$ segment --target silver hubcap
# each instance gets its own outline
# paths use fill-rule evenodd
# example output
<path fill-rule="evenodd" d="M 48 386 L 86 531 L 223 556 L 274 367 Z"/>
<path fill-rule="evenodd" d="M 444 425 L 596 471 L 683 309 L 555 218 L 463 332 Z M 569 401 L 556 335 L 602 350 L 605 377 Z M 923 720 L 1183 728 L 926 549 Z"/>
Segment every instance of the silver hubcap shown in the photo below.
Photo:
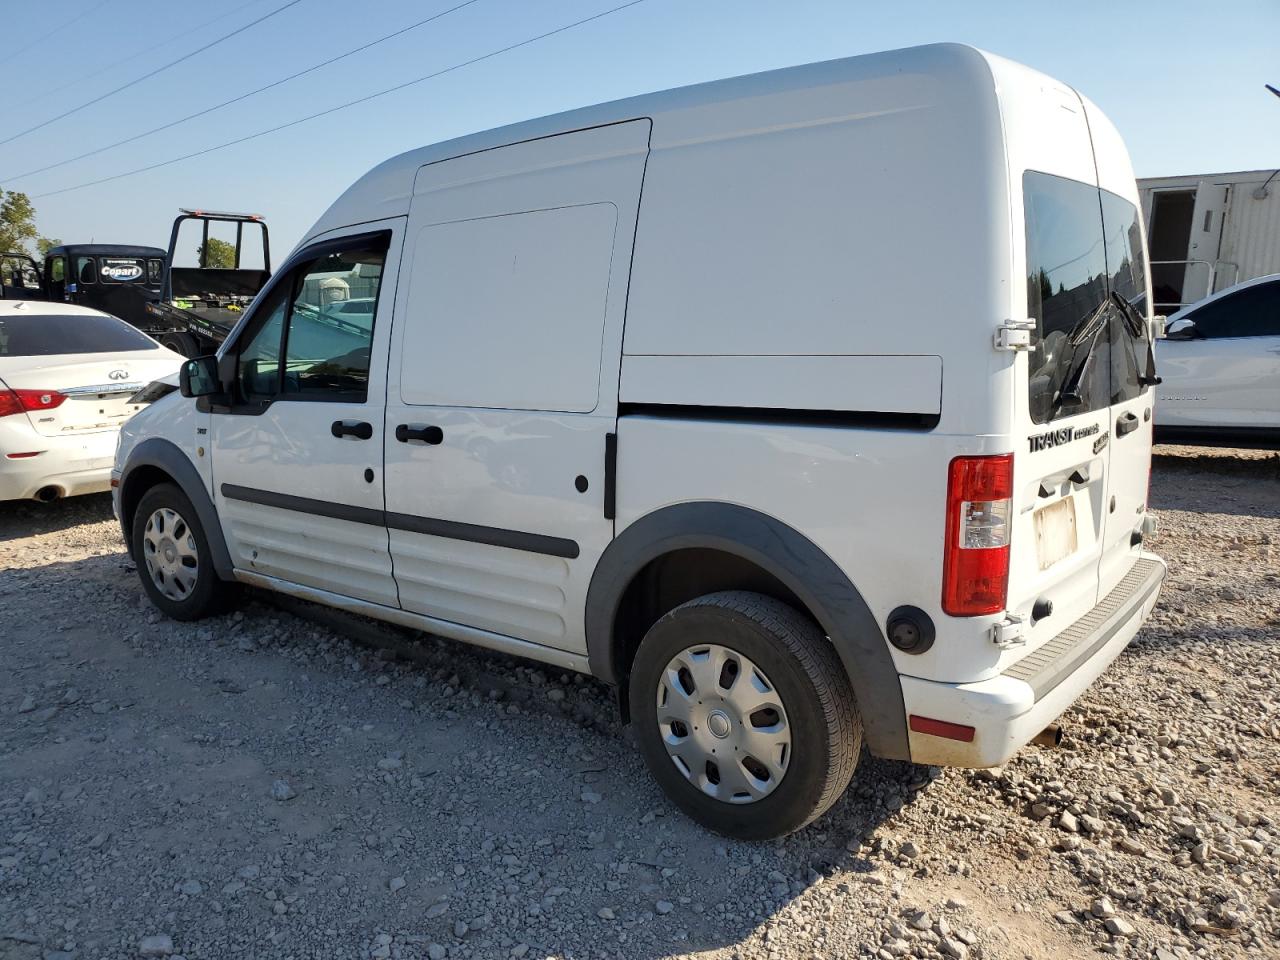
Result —
<path fill-rule="evenodd" d="M 175 511 L 169 508 L 160 508 L 152 513 L 147 522 L 143 534 L 143 552 L 148 574 L 159 591 L 167 598 L 178 601 L 186 599 L 196 584 L 199 570 L 198 552 L 193 533 L 184 519 Z"/>
<path fill-rule="evenodd" d="M 727 803 L 753 803 L 774 791 L 785 774 L 791 751 L 791 734 L 782 700 L 769 680 L 750 660 L 729 648 L 717 645 L 700 645 L 687 648 L 672 659 L 663 672 L 657 688 L 657 724 L 665 747 L 677 769 L 703 792 Z"/>

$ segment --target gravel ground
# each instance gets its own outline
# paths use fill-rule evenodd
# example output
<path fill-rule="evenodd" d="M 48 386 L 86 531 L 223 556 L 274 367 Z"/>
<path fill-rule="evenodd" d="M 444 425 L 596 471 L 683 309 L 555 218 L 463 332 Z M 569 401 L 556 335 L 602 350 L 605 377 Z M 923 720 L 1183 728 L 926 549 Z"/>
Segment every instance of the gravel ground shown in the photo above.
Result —
<path fill-rule="evenodd" d="M 946 771 L 864 759 L 849 795 L 815 826 L 777 843 L 730 842 L 696 828 L 665 802 L 615 719 L 607 689 L 593 681 L 306 606 L 253 597 L 234 615 L 190 626 L 162 619 L 144 599 L 103 496 L 50 505 L 0 506 L 0 960 L 74 958 L 549 957 L 841 957 L 1060 958 L 1106 953 L 1133 958 L 1280 957 L 1280 455 L 1159 447 L 1151 491 L 1171 576 L 1153 620 L 1119 661 L 1063 720 L 1069 735 L 1060 750 L 1027 749 L 1001 771 Z"/>

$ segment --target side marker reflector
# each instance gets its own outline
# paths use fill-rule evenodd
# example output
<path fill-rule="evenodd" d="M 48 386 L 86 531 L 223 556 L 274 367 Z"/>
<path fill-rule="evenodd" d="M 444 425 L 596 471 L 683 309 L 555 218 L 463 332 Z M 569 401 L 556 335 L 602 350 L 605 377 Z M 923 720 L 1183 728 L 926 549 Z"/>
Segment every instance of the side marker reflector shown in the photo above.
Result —
<path fill-rule="evenodd" d="M 962 725 L 926 717 L 911 715 L 909 719 L 909 727 L 911 731 L 968 743 L 973 741 L 975 734 L 975 727 Z"/>

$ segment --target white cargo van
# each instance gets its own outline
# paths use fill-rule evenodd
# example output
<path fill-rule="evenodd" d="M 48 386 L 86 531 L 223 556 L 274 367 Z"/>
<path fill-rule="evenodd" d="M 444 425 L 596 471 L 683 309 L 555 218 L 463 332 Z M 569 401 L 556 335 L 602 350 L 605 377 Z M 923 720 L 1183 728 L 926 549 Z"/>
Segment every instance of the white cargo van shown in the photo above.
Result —
<path fill-rule="evenodd" d="M 945 44 L 816 64 L 644 96 L 499 129 L 401 154 L 362 177 L 320 219 L 220 350 L 185 366 L 180 389 L 131 420 L 118 450 L 116 508 L 148 594 L 165 613 L 189 620 L 222 608 L 235 583 L 265 588 L 593 675 L 613 684 L 653 774 L 677 804 L 709 827 L 747 839 L 781 835 L 815 819 L 845 790 L 864 744 L 876 756 L 965 767 L 1000 764 L 1057 718 L 1129 642 L 1154 605 L 1165 566 L 1144 548 L 1153 397 L 1146 258 L 1133 172 L 1118 133 L 1088 100 L 1048 77 L 970 48 Z M 317 277 L 340 279 L 373 310 L 348 318 L 319 302 Z"/>

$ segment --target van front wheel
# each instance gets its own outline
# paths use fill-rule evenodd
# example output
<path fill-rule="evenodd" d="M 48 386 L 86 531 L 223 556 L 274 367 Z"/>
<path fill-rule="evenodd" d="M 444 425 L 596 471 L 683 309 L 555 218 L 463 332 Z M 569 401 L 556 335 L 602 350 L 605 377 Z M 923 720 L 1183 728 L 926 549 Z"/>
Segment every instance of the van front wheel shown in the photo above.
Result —
<path fill-rule="evenodd" d="M 235 599 L 236 585 L 221 581 L 213 567 L 207 539 L 194 507 L 187 496 L 175 484 L 161 483 L 147 490 L 140 500 L 133 519 L 131 548 L 144 588 L 153 603 L 163 612 L 174 619 L 187 621 L 200 619 L 226 610 Z"/>
<path fill-rule="evenodd" d="M 788 605 L 760 594 L 733 591 L 706 595 L 676 608 L 653 625 L 642 641 L 633 664 L 629 690 L 637 739 L 651 772 L 672 800 L 694 819 L 713 830 L 744 840 L 770 839 L 800 829 L 822 815 L 842 795 L 854 772 L 861 746 L 861 725 L 850 684 L 837 655 L 816 624 Z"/>

